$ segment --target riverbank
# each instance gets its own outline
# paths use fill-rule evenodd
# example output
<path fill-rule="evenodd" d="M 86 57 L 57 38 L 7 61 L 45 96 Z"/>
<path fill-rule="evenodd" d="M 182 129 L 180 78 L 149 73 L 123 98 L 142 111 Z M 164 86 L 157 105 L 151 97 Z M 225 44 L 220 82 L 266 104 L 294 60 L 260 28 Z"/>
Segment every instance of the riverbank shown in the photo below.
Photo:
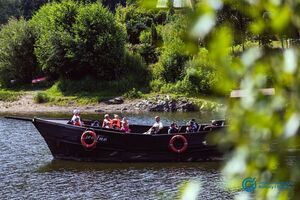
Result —
<path fill-rule="evenodd" d="M 176 99 L 167 95 L 158 94 L 154 95 L 149 95 L 139 99 L 126 99 L 122 97 L 113 98 L 109 100 L 95 103 L 90 102 L 83 104 L 78 104 L 78 100 L 66 97 L 67 101 L 63 104 L 59 104 L 55 102 L 41 103 L 36 103 L 34 97 L 41 91 L 27 91 L 23 92 L 20 92 L 20 96 L 17 100 L 11 101 L 0 101 L 0 115 L 11 114 L 25 115 L 43 113 L 70 113 L 76 108 L 87 114 L 95 114 L 99 112 L 105 112 L 109 113 L 120 112 L 170 112 L 179 111 L 183 112 L 200 111 L 207 111 L 218 112 L 224 108 L 224 105 L 217 102 L 210 101 L 201 99 L 181 97 Z"/>
<path fill-rule="evenodd" d="M 34 98 L 38 91 L 28 91 L 23 93 L 19 99 L 15 101 L 0 101 L 0 114 L 15 114 L 48 113 L 72 113 L 72 110 L 76 108 L 81 110 L 85 113 L 92 114 L 98 112 L 120 112 L 124 110 L 128 110 L 133 112 L 138 110 L 134 108 L 139 100 L 126 100 L 121 104 L 107 104 L 102 102 L 95 104 L 79 105 L 74 102 L 69 101 L 68 104 L 62 105 L 56 105 L 52 103 L 35 103 Z"/>

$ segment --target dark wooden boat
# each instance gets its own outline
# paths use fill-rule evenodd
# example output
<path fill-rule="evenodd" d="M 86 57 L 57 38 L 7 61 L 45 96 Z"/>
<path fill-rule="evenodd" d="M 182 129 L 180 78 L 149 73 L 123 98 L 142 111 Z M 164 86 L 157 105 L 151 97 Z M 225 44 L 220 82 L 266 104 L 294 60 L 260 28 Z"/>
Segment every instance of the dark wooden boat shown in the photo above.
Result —
<path fill-rule="evenodd" d="M 148 130 L 151 126 L 134 125 L 130 125 L 131 133 L 125 133 L 118 130 L 95 127 L 90 126 L 90 121 L 85 122 L 86 126 L 75 126 L 67 123 L 67 121 L 55 120 L 49 120 L 34 118 L 32 122 L 45 140 L 51 152 L 55 159 L 65 159 L 83 161 L 121 162 L 142 162 L 146 161 L 161 162 L 203 161 L 209 159 L 219 158 L 223 155 L 218 149 L 216 145 L 207 143 L 207 136 L 225 128 L 224 122 L 201 125 L 197 133 L 184 133 L 185 127 L 180 127 L 179 133 L 173 134 L 167 134 L 167 127 L 164 127 L 158 134 L 152 135 L 141 134 Z"/>

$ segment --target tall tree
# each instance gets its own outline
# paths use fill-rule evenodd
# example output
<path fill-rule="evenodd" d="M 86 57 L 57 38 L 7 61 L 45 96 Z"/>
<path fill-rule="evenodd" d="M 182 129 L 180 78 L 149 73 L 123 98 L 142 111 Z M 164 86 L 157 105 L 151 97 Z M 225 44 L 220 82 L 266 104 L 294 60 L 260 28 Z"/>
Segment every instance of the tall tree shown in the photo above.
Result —
<path fill-rule="evenodd" d="M 31 26 L 29 26 L 28 22 L 21 18 L 20 20 L 10 19 L 8 23 L 1 28 L 0 35 L 0 82 L 2 86 L 9 86 L 12 79 L 18 83 L 18 84 L 31 83 L 32 78 L 39 74 L 38 64 L 34 52 L 35 35 Z"/>
<path fill-rule="evenodd" d="M 60 75 L 65 78 L 76 79 L 82 78 L 85 76 L 90 76 L 101 79 L 106 79 L 111 80 L 116 78 L 119 73 L 123 69 L 121 63 L 124 59 L 124 52 L 125 34 L 121 27 L 116 23 L 113 14 L 101 5 L 96 3 L 88 4 L 77 3 L 71 0 L 60 3 L 54 3 L 42 7 L 30 22 L 38 29 L 39 37 L 36 43 L 35 52 L 39 62 L 45 71 Z"/>

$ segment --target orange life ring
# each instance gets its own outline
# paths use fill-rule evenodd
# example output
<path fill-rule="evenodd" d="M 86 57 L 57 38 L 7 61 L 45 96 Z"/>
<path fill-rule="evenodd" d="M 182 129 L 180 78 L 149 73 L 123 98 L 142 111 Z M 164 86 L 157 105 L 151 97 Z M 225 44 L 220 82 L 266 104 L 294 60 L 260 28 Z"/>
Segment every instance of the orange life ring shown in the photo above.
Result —
<path fill-rule="evenodd" d="M 187 139 L 182 135 L 176 135 L 172 137 L 169 142 L 169 147 L 170 145 L 171 150 L 177 153 L 181 153 L 185 151 L 187 149 L 188 145 Z M 181 140 L 183 142 L 183 146 L 180 148 L 179 149 L 175 147 L 174 142 L 177 140 Z"/>
<path fill-rule="evenodd" d="M 95 132 L 90 130 L 86 130 L 81 136 L 81 144 L 87 149 L 94 149 L 96 147 L 97 141 L 97 136 Z M 90 144 L 86 143 L 85 139 L 86 140 L 87 138 L 85 137 L 90 136 L 91 136 L 93 140 L 94 141 Z"/>

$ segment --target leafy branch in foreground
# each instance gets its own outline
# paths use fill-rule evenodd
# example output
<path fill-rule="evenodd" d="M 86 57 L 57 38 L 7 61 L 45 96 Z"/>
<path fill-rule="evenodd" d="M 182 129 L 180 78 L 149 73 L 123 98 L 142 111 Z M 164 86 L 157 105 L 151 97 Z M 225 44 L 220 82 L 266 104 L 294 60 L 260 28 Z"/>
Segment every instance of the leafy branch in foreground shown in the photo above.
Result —
<path fill-rule="evenodd" d="M 230 158 L 226 163 L 223 171 L 227 185 L 231 188 L 241 188 L 241 181 L 247 177 L 253 177 L 259 182 L 290 182 L 294 184 L 292 188 L 283 190 L 271 188 L 256 189 L 255 193 L 256 197 L 262 199 L 283 199 L 296 198 L 296 192 L 299 188 L 299 160 L 292 160 L 292 164 L 286 163 L 289 157 L 288 150 L 300 146 L 299 130 L 300 114 L 300 108 L 298 103 L 300 98 L 300 76 L 300 70 L 298 66 L 299 50 L 296 46 L 278 51 L 268 48 L 258 46 L 247 49 L 239 56 L 233 56 L 230 51 L 234 38 L 233 29 L 225 23 L 213 28 L 210 37 L 210 41 L 208 45 L 209 55 L 214 61 L 222 77 L 222 86 L 224 90 L 240 88 L 248 92 L 248 96 L 229 102 L 228 115 L 230 123 L 226 137 L 220 138 L 223 144 L 231 144 L 234 148 Z M 248 3 L 248 1 L 240 1 L 244 10 L 252 21 L 248 28 L 252 34 L 261 35 L 268 31 L 269 35 L 291 38 L 290 28 L 299 28 L 299 24 L 292 20 L 300 16 L 295 11 L 296 5 L 285 2 L 277 3 L 271 2 L 264 2 Z M 205 15 L 213 15 L 220 8 L 208 3 L 199 7 L 201 21 Z M 271 97 L 260 94 L 259 89 L 269 87 L 275 88 L 275 95 Z M 225 5 L 236 6 L 236 1 L 224 1 Z M 203 6 L 210 8 L 208 12 L 203 12 Z M 268 12 L 269 19 L 264 18 Z"/>
<path fill-rule="evenodd" d="M 241 190 L 243 178 L 252 177 L 258 182 L 292 182 L 292 187 L 287 189 L 271 188 L 258 188 L 254 192 L 255 198 L 262 199 L 296 199 L 300 184 L 299 151 L 295 154 L 296 158 L 289 155 L 289 150 L 300 147 L 300 133 L 299 129 L 300 123 L 300 87 L 299 47 L 285 45 L 289 48 L 274 49 L 271 44 L 274 41 L 290 40 L 300 37 L 295 34 L 295 30 L 299 30 L 300 26 L 299 2 L 285 1 L 268 1 L 226 0 L 211 1 L 207 0 L 195 4 L 191 20 L 196 19 L 189 34 L 198 39 L 199 45 L 208 49 L 208 58 L 215 66 L 220 79 L 215 88 L 218 92 L 225 94 L 234 89 L 243 89 L 248 95 L 242 98 L 228 101 L 228 111 L 229 127 L 226 135 L 218 138 L 219 143 L 226 149 L 231 149 L 229 158 L 226 162 L 222 171 L 225 178 L 225 184 L 229 189 Z M 248 48 L 245 45 L 239 54 L 234 54 L 233 47 L 236 42 L 241 40 L 241 33 L 237 33 L 231 20 L 218 20 L 218 13 L 225 7 L 230 10 L 237 11 L 243 14 L 243 18 L 248 21 L 243 28 L 249 35 L 249 40 L 259 39 L 259 44 Z M 260 93 L 260 89 L 270 87 L 275 88 L 275 96 L 265 96 Z M 250 194 L 244 191 L 236 198 L 250 198 Z"/>

